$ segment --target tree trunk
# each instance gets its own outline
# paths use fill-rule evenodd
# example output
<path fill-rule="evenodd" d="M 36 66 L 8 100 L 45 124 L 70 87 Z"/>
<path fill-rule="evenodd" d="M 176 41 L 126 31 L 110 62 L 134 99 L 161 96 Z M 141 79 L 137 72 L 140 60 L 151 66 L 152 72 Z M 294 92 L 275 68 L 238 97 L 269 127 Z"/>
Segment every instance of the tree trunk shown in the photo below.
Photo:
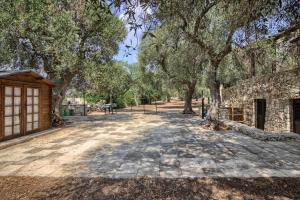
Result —
<path fill-rule="evenodd" d="M 220 86 L 220 82 L 221 81 L 217 80 L 217 65 L 214 65 L 210 66 L 208 77 L 209 81 L 209 85 L 211 93 L 211 98 L 212 100 L 210 106 L 208 115 L 208 119 L 212 121 L 215 121 L 219 119 L 219 110 L 221 103 L 221 95 Z"/>
<path fill-rule="evenodd" d="M 275 59 L 273 59 L 272 64 L 272 73 L 276 73 L 277 71 L 277 54 L 276 56 L 277 53 L 276 44 L 274 41 L 273 46 L 275 54 Z"/>
<path fill-rule="evenodd" d="M 137 96 L 135 95 L 134 94 L 134 99 L 136 107 L 137 106 L 139 106 L 139 101 Z"/>
<path fill-rule="evenodd" d="M 192 83 L 187 84 L 187 87 L 185 93 L 185 102 L 183 114 L 193 114 L 195 113 L 192 108 L 192 98 L 195 90 L 196 82 L 197 81 L 193 81 Z"/>
<path fill-rule="evenodd" d="M 169 94 L 167 94 L 166 99 L 169 104 L 171 102 L 171 98 Z"/>
<path fill-rule="evenodd" d="M 111 105 L 113 102 L 112 93 L 112 89 L 110 89 L 109 102 Z"/>
<path fill-rule="evenodd" d="M 63 86 L 62 86 L 58 88 L 57 88 L 55 93 L 57 93 L 54 96 L 54 102 L 53 102 L 55 113 L 59 114 L 59 116 L 62 112 L 62 103 L 65 97 L 68 86 L 67 84 L 63 84 Z"/>
<path fill-rule="evenodd" d="M 73 76 L 69 76 L 63 79 L 63 83 L 59 85 L 57 85 L 54 91 L 54 95 L 53 104 L 54 110 L 56 114 L 60 115 L 62 111 L 62 103 L 64 99 L 69 86 L 73 78 Z"/>
<path fill-rule="evenodd" d="M 253 49 L 251 49 L 250 56 L 250 72 L 251 76 L 250 78 L 254 77 L 255 75 L 256 77 L 256 65 L 255 58 L 255 54 Z"/>

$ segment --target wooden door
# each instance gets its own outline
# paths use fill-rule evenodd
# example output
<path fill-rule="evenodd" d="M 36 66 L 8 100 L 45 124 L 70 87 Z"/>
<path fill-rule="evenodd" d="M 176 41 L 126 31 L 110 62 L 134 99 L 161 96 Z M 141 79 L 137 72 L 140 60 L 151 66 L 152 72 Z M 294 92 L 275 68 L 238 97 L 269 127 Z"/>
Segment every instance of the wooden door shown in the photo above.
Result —
<path fill-rule="evenodd" d="M 265 122 L 266 105 L 266 100 L 264 99 L 257 99 L 256 102 L 256 128 L 264 130 Z"/>
<path fill-rule="evenodd" d="M 293 132 L 298 133 L 300 134 L 300 99 L 297 99 L 293 100 Z"/>
<path fill-rule="evenodd" d="M 4 137 L 13 137 L 18 135 L 21 134 L 21 99 L 22 89 L 21 87 L 13 86 L 5 86 L 4 89 Z"/>
<path fill-rule="evenodd" d="M 26 88 L 26 132 L 32 132 L 39 129 L 39 124 L 40 120 L 39 111 L 40 104 L 39 97 L 40 92 L 38 88 Z"/>

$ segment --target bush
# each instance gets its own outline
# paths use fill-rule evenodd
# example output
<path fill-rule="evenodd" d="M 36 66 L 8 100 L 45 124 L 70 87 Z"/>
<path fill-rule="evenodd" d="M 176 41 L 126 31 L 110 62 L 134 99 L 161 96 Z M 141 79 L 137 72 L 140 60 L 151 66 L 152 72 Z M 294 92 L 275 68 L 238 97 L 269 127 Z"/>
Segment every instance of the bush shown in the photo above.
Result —
<path fill-rule="evenodd" d="M 95 94 L 97 93 L 89 92 L 87 93 L 86 94 L 86 99 L 87 103 L 91 104 L 95 104 L 102 100 L 105 100 L 105 97 L 101 95 Z"/>
<path fill-rule="evenodd" d="M 68 108 L 64 108 L 61 115 L 64 116 L 70 116 L 70 110 Z"/>
<path fill-rule="evenodd" d="M 124 103 L 126 106 L 135 105 L 136 101 L 135 103 L 135 96 L 133 91 L 127 91 L 123 96 Z"/>
<path fill-rule="evenodd" d="M 120 97 L 119 97 L 115 99 L 115 103 L 117 104 L 117 108 L 125 108 L 126 106 L 124 98 L 122 96 Z"/>

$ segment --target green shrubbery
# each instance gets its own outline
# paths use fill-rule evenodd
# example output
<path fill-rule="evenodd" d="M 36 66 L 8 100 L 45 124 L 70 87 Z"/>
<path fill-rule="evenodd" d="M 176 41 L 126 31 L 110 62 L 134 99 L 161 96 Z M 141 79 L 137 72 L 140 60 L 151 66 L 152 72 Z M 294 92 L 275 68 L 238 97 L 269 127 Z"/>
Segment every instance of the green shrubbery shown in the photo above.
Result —
<path fill-rule="evenodd" d="M 95 104 L 99 102 L 100 101 L 106 100 L 105 99 L 105 97 L 101 95 L 95 94 L 97 93 L 89 92 L 85 94 L 87 95 L 85 96 L 86 98 L 87 103 L 91 104 Z"/>

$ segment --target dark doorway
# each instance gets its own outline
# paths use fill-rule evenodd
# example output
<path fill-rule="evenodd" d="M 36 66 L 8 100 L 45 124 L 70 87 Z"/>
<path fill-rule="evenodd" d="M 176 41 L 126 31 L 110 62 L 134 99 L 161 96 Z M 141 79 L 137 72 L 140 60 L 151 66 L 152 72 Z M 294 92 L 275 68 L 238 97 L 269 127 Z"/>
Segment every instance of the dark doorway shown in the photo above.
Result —
<path fill-rule="evenodd" d="M 266 105 L 266 100 L 264 99 L 256 99 L 256 128 L 264 130 L 265 122 Z"/>
<path fill-rule="evenodd" d="M 298 133 L 300 134 L 300 99 L 297 99 L 293 100 L 293 132 Z"/>

